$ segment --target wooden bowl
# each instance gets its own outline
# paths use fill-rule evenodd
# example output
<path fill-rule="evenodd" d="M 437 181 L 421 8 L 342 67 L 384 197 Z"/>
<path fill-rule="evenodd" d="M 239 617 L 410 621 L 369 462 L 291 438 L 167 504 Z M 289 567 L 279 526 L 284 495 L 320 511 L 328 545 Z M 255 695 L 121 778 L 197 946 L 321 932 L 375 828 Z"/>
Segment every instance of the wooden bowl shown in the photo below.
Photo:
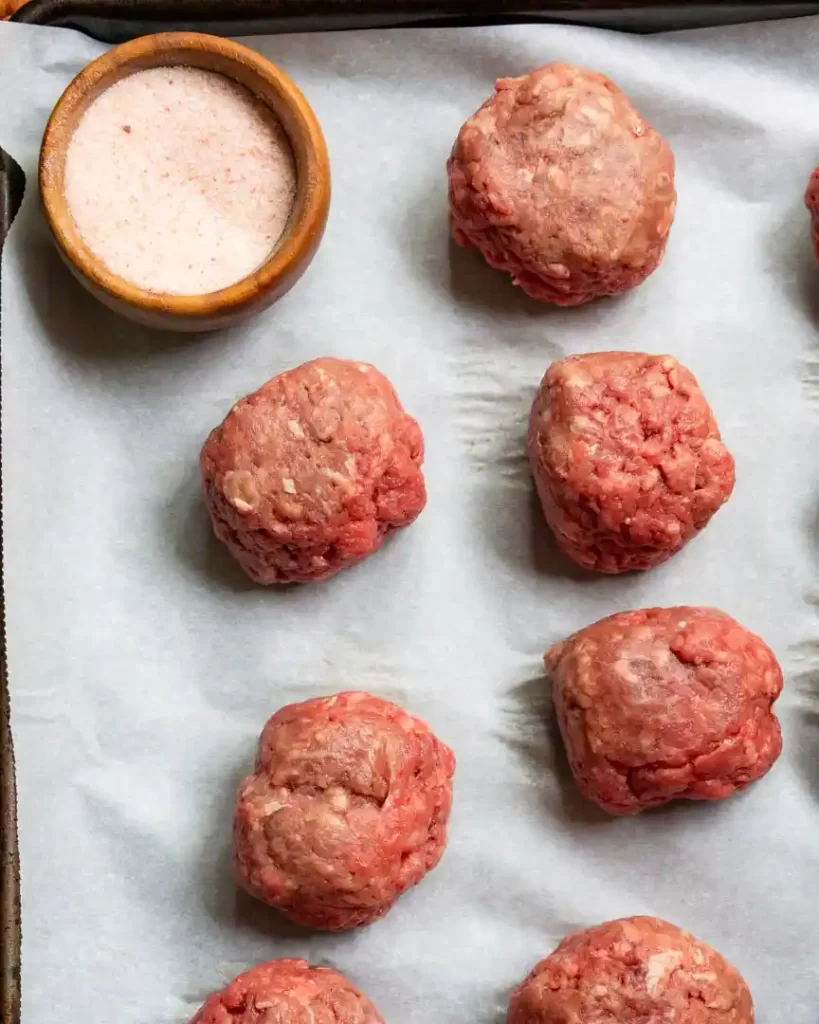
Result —
<path fill-rule="evenodd" d="M 70 83 L 53 110 L 44 134 L 39 161 L 39 185 L 45 215 L 61 256 L 81 283 L 104 304 L 128 317 L 149 326 L 180 331 L 210 330 L 234 324 L 265 308 L 289 290 L 307 268 L 321 240 L 330 207 L 330 167 L 324 137 L 314 113 L 294 83 L 280 69 L 250 49 L 229 40 L 199 33 L 173 32 L 142 37 L 118 46 L 91 63 Z M 110 271 L 81 239 L 67 205 L 64 187 L 66 153 L 76 125 L 93 100 L 111 85 L 132 73 L 151 67 L 183 65 L 218 72 L 244 85 L 276 114 L 290 141 L 295 158 L 297 183 L 294 206 L 279 244 L 267 261 L 255 272 L 222 290 L 194 295 L 169 294 L 142 289 Z"/>

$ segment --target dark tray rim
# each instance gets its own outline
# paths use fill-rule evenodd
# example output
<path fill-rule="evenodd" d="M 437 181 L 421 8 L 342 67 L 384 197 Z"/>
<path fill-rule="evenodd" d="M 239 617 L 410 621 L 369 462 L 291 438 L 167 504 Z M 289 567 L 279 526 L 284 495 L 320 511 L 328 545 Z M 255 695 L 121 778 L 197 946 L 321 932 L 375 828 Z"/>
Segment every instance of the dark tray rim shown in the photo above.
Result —
<path fill-rule="evenodd" d="M 3 1024 L 20 1024 L 20 965 L 21 917 L 15 769 L 11 727 L 11 714 L 7 664 L 5 602 L 3 585 L 2 478 L 0 474 L 0 939 L 0 1004 Z M 19 166 L 0 148 L 0 270 L 5 239 L 23 198 L 25 180 Z M 2 415 L 2 375 L 0 371 L 0 415 Z M 2 462 L 2 444 L 0 440 L 0 466 Z M 2 309 L 2 292 L 0 292 L 0 309 Z"/>
<path fill-rule="evenodd" d="M 107 43 L 121 42 L 139 35 L 166 30 L 196 30 L 227 36 L 394 27 L 456 26 L 537 22 L 570 22 L 601 25 L 626 31 L 647 32 L 804 15 L 819 12 L 818 0 L 726 0 L 704 3 L 699 0 L 29 0 L 10 17 L 12 22 L 76 29 Z"/>

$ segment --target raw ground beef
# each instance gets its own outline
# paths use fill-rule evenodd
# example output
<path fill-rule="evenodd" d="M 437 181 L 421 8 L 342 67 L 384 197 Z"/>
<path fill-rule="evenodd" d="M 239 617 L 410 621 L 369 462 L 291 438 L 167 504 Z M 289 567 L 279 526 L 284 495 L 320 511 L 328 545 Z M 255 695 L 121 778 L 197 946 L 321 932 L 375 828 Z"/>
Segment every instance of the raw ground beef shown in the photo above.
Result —
<path fill-rule="evenodd" d="M 362 363 L 326 358 L 312 361 L 277 376 L 234 406 L 223 423 L 210 434 L 200 457 L 205 500 L 216 536 L 225 543 L 246 573 L 261 585 L 326 579 L 377 550 L 387 534 L 414 521 L 425 505 L 426 495 L 422 472 L 423 438 L 417 422 L 405 412 L 390 382 L 372 366 Z"/>
<path fill-rule="evenodd" d="M 365 693 L 348 692 L 287 706 L 272 716 L 262 732 L 254 774 L 241 783 L 234 818 L 234 861 L 239 881 L 253 894 L 300 924 L 327 930 L 343 930 L 369 924 L 386 914 L 400 895 L 436 866 L 444 851 L 451 800 L 455 757 L 424 723 L 396 705 Z"/>
<path fill-rule="evenodd" d="M 811 176 L 804 198 L 805 204 L 811 215 L 811 236 L 814 253 L 819 262 L 819 168 L 817 168 Z"/>
<path fill-rule="evenodd" d="M 583 567 L 607 573 L 649 569 L 668 559 L 696 534 L 731 495 L 735 482 L 734 460 L 722 442 L 714 416 L 693 374 L 671 357 L 627 352 L 605 352 L 568 357 L 552 364 L 542 380 L 531 411 L 528 439 L 529 459 L 545 516 L 563 553 Z"/>
<path fill-rule="evenodd" d="M 674 156 L 664 139 L 639 115 L 623 92 L 601 74 L 561 63 L 544 66 L 520 78 L 497 80 L 495 93 L 461 128 L 448 163 L 451 228 L 457 243 L 477 248 L 491 266 L 511 273 L 514 282 L 534 298 L 569 307 L 635 287 L 657 268 L 662 258 L 675 211 Z"/>
<path fill-rule="evenodd" d="M 506 1024 L 713 1024 L 753 1024 L 754 1016 L 751 994 L 741 975 L 714 949 L 672 924 L 650 917 L 635 917 L 616 920 L 567 936 L 548 957 L 540 961 L 512 996 Z"/>
<path fill-rule="evenodd" d="M 673 607 L 617 613 L 581 630 L 545 653 L 545 664 L 552 677 L 555 708 L 570 765 L 580 791 L 610 814 L 627 815 L 679 798 L 717 800 L 727 797 L 764 775 L 780 755 L 782 743 L 779 723 L 771 708 L 783 688 L 783 676 L 776 658 L 764 642 L 721 611 L 699 607 Z"/>
<path fill-rule="evenodd" d="M 371 1002 L 342 975 L 334 970 L 322 967 L 311 967 L 304 959 L 284 959 L 264 963 L 236 977 L 226 988 L 209 996 L 190 1024 L 383 1024 L 383 1019 Z"/>

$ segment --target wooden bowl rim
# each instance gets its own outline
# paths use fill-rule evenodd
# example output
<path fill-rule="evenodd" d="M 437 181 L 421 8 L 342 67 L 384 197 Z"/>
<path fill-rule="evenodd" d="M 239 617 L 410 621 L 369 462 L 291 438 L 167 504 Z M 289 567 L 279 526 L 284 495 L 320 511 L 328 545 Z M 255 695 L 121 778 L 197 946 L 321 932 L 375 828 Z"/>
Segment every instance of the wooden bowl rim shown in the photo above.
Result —
<path fill-rule="evenodd" d="M 321 233 L 329 209 L 330 171 L 326 143 L 317 117 L 299 89 L 286 73 L 255 51 L 231 40 L 195 32 L 167 32 L 140 37 L 115 47 L 88 64 L 66 88 L 51 113 L 42 140 L 38 173 L 41 199 L 48 224 L 59 246 L 79 271 L 95 285 L 124 303 L 148 311 L 158 311 L 182 318 L 215 316 L 241 307 L 268 291 L 310 247 L 315 235 Z M 142 68 L 162 66 L 169 54 L 211 53 L 252 72 L 274 90 L 289 107 L 304 145 L 306 168 L 297 163 L 295 206 L 300 210 L 275 251 L 256 271 L 221 290 L 198 294 L 177 294 L 145 290 L 109 270 L 81 238 L 65 201 L 63 173 L 58 173 L 51 155 L 67 148 L 77 124 L 88 106 L 87 96 L 103 92 L 105 80 L 133 64 L 141 64 Z"/>

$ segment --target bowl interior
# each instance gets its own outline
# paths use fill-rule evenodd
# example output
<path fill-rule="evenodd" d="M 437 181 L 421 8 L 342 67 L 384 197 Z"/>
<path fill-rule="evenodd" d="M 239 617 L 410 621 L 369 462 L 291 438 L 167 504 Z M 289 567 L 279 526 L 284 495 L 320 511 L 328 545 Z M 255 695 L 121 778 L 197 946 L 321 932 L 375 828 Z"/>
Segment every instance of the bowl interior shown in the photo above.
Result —
<path fill-rule="evenodd" d="M 329 198 L 329 167 L 323 135 L 314 114 L 296 86 L 279 69 L 253 51 L 228 40 L 191 33 L 168 33 L 134 40 L 99 57 L 74 79 L 56 105 L 44 134 L 40 160 L 40 188 L 47 218 L 62 252 L 86 278 L 121 301 L 145 310 L 160 310 L 182 316 L 207 316 L 244 304 L 271 287 L 304 251 L 312 246 L 323 229 Z M 126 76 L 156 66 L 190 66 L 219 73 L 236 80 L 273 111 L 289 139 L 296 165 L 296 192 L 293 206 L 279 243 L 268 259 L 254 273 L 219 291 L 193 295 L 180 295 L 145 290 L 112 273 L 87 246 L 78 233 L 65 197 L 64 178 L 67 150 L 75 129 L 84 112 L 101 93 Z"/>

